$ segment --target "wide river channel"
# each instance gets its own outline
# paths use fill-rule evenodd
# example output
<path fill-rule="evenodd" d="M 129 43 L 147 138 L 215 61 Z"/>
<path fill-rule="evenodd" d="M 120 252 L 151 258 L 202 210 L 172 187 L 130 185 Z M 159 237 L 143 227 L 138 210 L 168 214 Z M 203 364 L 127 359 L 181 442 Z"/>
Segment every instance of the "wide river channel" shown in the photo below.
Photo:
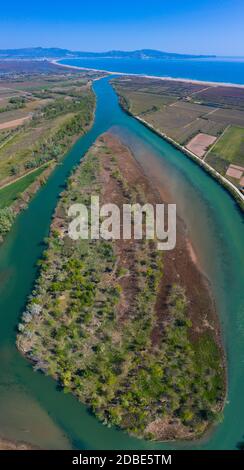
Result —
<path fill-rule="evenodd" d="M 94 82 L 97 104 L 94 124 L 89 132 L 78 140 L 54 171 L 45 186 L 41 188 L 32 200 L 27 210 L 18 216 L 13 228 L 0 248 L 0 435 L 7 438 L 26 441 L 45 449 L 172 449 L 176 448 L 233 449 L 243 439 L 244 431 L 244 226 L 244 218 L 231 196 L 196 164 L 176 149 L 120 109 L 117 98 L 107 78 Z M 37 273 L 36 263 L 45 247 L 43 240 L 48 235 L 51 219 L 59 196 L 71 171 L 99 135 L 109 129 L 118 135 L 130 148 L 149 176 L 167 189 L 171 200 L 176 203 L 178 213 L 184 220 L 195 251 L 201 265 L 211 284 L 220 320 L 228 364 L 228 399 L 222 419 L 203 441 L 191 443 L 152 443 L 130 437 L 125 433 L 101 424 L 71 395 L 58 390 L 56 382 L 38 372 L 34 372 L 31 365 L 18 353 L 15 346 L 16 328 L 28 296 L 31 292 Z"/>

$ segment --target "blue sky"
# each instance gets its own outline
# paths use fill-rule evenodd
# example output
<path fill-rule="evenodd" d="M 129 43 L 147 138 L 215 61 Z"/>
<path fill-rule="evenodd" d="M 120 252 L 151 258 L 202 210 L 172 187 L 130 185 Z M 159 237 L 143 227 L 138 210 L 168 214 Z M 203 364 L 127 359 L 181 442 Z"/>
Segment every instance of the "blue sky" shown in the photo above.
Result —
<path fill-rule="evenodd" d="M 103 51 L 111 49 L 130 50 L 134 49 L 149 48 L 177 52 L 244 56 L 244 0 L 238 0 L 136 0 L 111 1 L 101 0 L 41 0 L 27 0 L 19 1 L 13 0 L 9 2 L 2 2 L 0 10 L 0 48 L 10 48 L 36 46 L 54 46 L 80 50 L 95 51 Z"/>

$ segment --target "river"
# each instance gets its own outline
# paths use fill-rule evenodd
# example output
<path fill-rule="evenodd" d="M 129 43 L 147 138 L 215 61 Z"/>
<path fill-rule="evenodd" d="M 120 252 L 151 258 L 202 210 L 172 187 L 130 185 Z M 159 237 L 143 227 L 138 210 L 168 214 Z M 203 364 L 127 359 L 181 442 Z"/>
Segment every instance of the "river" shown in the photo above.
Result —
<path fill-rule="evenodd" d="M 244 410 L 243 403 L 244 381 L 244 294 L 243 283 L 244 263 L 243 236 L 244 232 L 243 217 L 231 196 L 196 164 L 178 150 L 122 111 L 108 78 L 94 82 L 94 88 L 97 98 L 97 107 L 93 126 L 87 134 L 79 139 L 50 176 L 46 185 L 39 190 L 26 210 L 18 216 L 13 228 L 0 248 L 0 435 L 9 439 L 23 440 L 47 449 L 166 449 L 179 448 L 234 449 L 244 435 Z M 228 360 L 228 379 L 229 383 L 228 402 L 225 408 L 223 420 L 202 442 L 188 443 L 152 443 L 130 437 L 125 433 L 102 425 L 71 395 L 58 390 L 56 382 L 38 372 L 34 372 L 31 365 L 19 354 L 15 347 L 16 327 L 37 274 L 36 263 L 44 248 L 43 240 L 48 235 L 51 218 L 61 191 L 70 172 L 98 136 L 109 128 L 116 133 L 132 150 L 149 175 L 166 185 L 172 199 L 177 205 L 178 214 L 183 217 L 202 267 L 211 283 L 220 319 Z"/>

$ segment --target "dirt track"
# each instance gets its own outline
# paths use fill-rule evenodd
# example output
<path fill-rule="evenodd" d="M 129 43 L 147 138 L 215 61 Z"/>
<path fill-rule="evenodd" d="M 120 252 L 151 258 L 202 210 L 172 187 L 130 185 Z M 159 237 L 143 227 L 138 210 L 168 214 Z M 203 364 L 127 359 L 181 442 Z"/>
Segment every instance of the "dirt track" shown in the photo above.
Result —
<path fill-rule="evenodd" d="M 25 117 L 10 121 L 0 124 L 0 130 L 11 128 L 13 128 L 23 124 L 25 121 L 30 119 L 32 117 L 30 116 L 25 116 Z"/>

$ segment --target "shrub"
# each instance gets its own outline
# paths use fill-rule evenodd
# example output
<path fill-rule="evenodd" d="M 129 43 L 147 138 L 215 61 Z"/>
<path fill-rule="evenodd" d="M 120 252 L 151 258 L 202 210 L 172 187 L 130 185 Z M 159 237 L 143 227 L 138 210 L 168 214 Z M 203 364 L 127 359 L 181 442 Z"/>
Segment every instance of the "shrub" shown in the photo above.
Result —
<path fill-rule="evenodd" d="M 0 235 L 4 235 L 5 234 L 10 230 L 14 220 L 15 216 L 13 210 L 12 211 L 11 207 L 5 207 L 7 208 L 0 209 Z"/>

